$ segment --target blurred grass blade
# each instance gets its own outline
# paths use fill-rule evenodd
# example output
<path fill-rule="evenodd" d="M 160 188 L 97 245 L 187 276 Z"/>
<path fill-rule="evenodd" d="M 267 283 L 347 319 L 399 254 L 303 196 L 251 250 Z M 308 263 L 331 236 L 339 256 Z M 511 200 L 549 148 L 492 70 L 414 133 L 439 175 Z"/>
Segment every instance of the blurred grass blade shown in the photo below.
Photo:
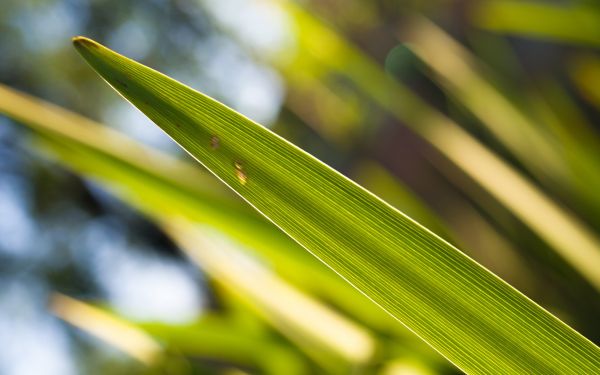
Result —
<path fill-rule="evenodd" d="M 493 82 L 498 82 L 498 78 L 493 75 L 481 61 L 442 29 L 423 17 L 413 17 L 407 32 L 403 37 L 408 45 L 433 72 L 434 79 L 441 83 L 451 97 L 458 100 L 482 121 L 482 122 L 525 167 L 543 183 L 554 191 L 568 191 L 571 196 L 580 197 L 600 213 L 600 196 L 589 193 L 599 186 L 596 176 L 592 173 L 584 173 L 585 165 L 590 172 L 600 161 L 596 139 L 598 137 L 580 121 L 573 118 L 561 122 L 546 115 L 542 120 L 531 114 L 526 113 L 507 97 Z M 563 92 L 546 84 L 542 92 L 536 95 L 530 94 L 534 103 L 542 101 L 539 96 L 548 95 L 548 91 Z M 572 108 L 561 105 L 560 111 L 553 110 L 558 114 L 569 113 L 577 117 Z M 584 81 L 591 87 L 600 82 L 590 74 Z M 590 190 L 590 177 L 597 180 Z"/>
<path fill-rule="evenodd" d="M 600 349 L 596 346 L 446 242 L 332 169 L 273 133 L 212 99 L 157 72 L 122 56 L 86 38 L 74 38 L 75 46 L 93 68 L 122 95 L 141 110 L 214 174 L 289 235 L 463 370 L 473 373 L 531 373 L 535 372 L 600 373 Z"/>
<path fill-rule="evenodd" d="M 471 14 L 471 20 L 475 25 L 488 30 L 507 34 L 539 38 L 552 41 L 557 41 L 595 46 L 600 46 L 600 12 L 597 7 L 589 5 L 579 5 L 574 2 L 570 4 L 551 4 L 546 2 L 536 1 L 492 0 L 475 2 Z"/>
<path fill-rule="evenodd" d="M 102 182 L 129 203 L 144 207 L 150 205 L 163 214 L 179 214 L 193 221 L 210 225 L 249 247 L 266 261 L 280 274 L 297 286 L 332 303 L 371 327 L 384 332 L 406 337 L 407 331 L 398 325 L 386 314 L 366 301 L 365 297 L 349 286 L 272 225 L 240 205 L 221 190 L 224 186 L 213 186 L 216 181 L 192 166 L 174 159 L 164 154 L 143 146 L 121 134 L 76 114 L 0 85 L 0 112 L 30 127 L 42 138 L 40 145 L 65 164 L 79 172 Z"/>
<path fill-rule="evenodd" d="M 221 234 L 217 235 L 214 226 L 203 228 L 192 233 L 186 229 L 186 223 L 180 218 L 176 224 L 169 224 L 169 233 L 182 245 L 182 249 L 216 281 L 239 296 L 256 313 L 288 337 L 323 367 L 332 373 L 343 373 L 348 371 L 349 367 L 358 366 L 368 361 L 373 353 L 375 344 L 371 336 L 366 330 L 284 282 L 257 265 L 247 268 L 254 260 L 246 259 L 241 250 Z M 105 162 L 98 160 L 88 154 L 75 152 L 66 145 L 56 141 L 47 139 L 41 144 L 51 147 L 52 151 L 61 155 L 63 161 L 76 159 L 79 166 L 100 170 L 104 169 L 102 173 L 117 181 L 110 182 L 117 194 L 149 216 L 160 221 L 164 221 L 164 215 L 177 213 L 172 207 L 166 207 L 172 200 L 163 200 L 134 186 L 134 194 L 124 192 L 123 185 L 131 184 L 126 176 L 114 169 L 107 169 Z M 278 248 L 279 252 L 289 257 L 283 268 L 278 260 L 268 256 L 266 260 L 271 264 L 277 264 L 275 268 L 286 270 L 285 274 L 292 272 L 305 272 L 321 282 L 322 288 L 338 292 L 355 303 L 361 302 L 329 279 L 321 276 L 319 269 L 311 271 L 310 267 L 320 266 L 294 256 L 294 252 L 284 248 Z M 233 216 L 229 224 L 233 226 L 239 223 Z M 169 194 L 169 190 L 157 191 L 163 194 Z M 261 237 L 265 242 L 274 238 Z M 326 334 L 331 332 L 336 332 L 331 338 Z M 323 325 L 329 326 L 329 330 L 322 329 Z M 300 286 L 306 285 L 300 280 Z M 310 320 L 306 320 L 306 316 L 310 316 Z"/>
<path fill-rule="evenodd" d="M 264 373 L 275 375 L 283 373 L 298 375 L 309 373 L 297 353 L 281 345 L 255 335 L 249 335 L 224 319 L 201 318 L 193 324 L 181 326 L 175 326 L 156 323 L 136 323 L 125 320 L 115 314 L 93 305 L 55 292 L 48 307 L 57 316 L 67 322 L 99 338 L 148 366 L 158 365 L 162 361 L 168 361 L 168 350 L 172 349 L 190 355 L 230 362 L 240 365 L 260 368 Z"/>
<path fill-rule="evenodd" d="M 506 207 L 558 253 L 585 278 L 591 285 L 600 291 L 600 242 L 595 234 L 584 226 L 580 225 L 580 220 L 544 194 L 532 184 L 503 162 L 483 146 L 470 137 L 466 137 L 459 132 L 441 128 L 431 135 L 431 141 L 440 145 L 446 155 L 468 175 Z"/>
<path fill-rule="evenodd" d="M 199 320 L 193 323 L 184 325 L 174 325 L 158 323 L 136 323 L 136 325 L 149 334 L 164 343 L 167 349 L 191 357 L 209 358 L 220 362 L 231 363 L 247 368 L 256 369 L 265 374 L 276 375 L 284 374 L 297 375 L 310 374 L 306 359 L 296 350 L 279 340 L 274 339 L 269 336 L 258 334 L 238 325 L 232 319 L 208 315 L 203 315 Z"/>
<path fill-rule="evenodd" d="M 409 357 L 409 359 L 397 359 L 389 362 L 385 364 L 379 374 L 380 375 L 435 375 L 430 369 L 424 367 L 417 362 L 412 361 Z"/>
<path fill-rule="evenodd" d="M 336 373 L 344 373 L 350 370 L 345 364 L 364 365 L 370 361 L 375 351 L 375 343 L 373 337 L 365 330 L 284 282 L 242 251 L 238 245 L 213 229 L 192 224 L 183 220 L 174 218 L 163 220 L 166 231 L 194 261 L 225 288 L 239 297 L 288 337 L 331 372 Z M 335 362 L 332 353 L 339 357 Z"/>
<path fill-rule="evenodd" d="M 162 353 L 162 348 L 157 342 L 133 325 L 99 309 L 64 295 L 58 294 L 54 294 L 50 303 L 50 310 L 57 316 L 69 323 L 96 336 L 106 342 L 146 365 L 150 366 L 160 360 Z"/>
<path fill-rule="evenodd" d="M 545 125 L 560 144 L 562 156 L 569 166 L 571 179 L 575 189 L 559 191 L 555 193 L 571 205 L 576 208 L 576 212 L 586 219 L 588 224 L 592 225 L 598 234 L 600 230 L 600 197 L 597 193 L 600 188 L 600 173 L 597 173 L 600 162 L 600 138 L 595 128 L 588 120 L 576 102 L 577 98 L 567 91 L 557 80 L 549 79 L 537 82 L 538 89 L 527 95 L 529 107 L 541 124 Z M 547 185 L 549 189 L 554 188 Z"/>
<path fill-rule="evenodd" d="M 600 207 L 600 201 L 597 194 L 589 194 L 589 185 L 598 179 L 593 175 L 577 175 L 582 166 L 590 165 L 591 169 L 598 164 L 592 152 L 582 155 L 581 147 L 572 151 L 554 140 L 498 91 L 485 77 L 475 57 L 442 30 L 425 18 L 413 17 L 407 39 L 410 47 L 435 73 L 446 89 L 480 119 L 495 136 L 533 173 L 552 187 L 563 187 L 574 195 L 589 198 L 591 207 Z M 519 175 L 495 160 L 486 150 L 473 144 L 471 153 L 467 158 L 463 152 L 459 165 L 535 231 L 600 291 L 600 239 L 578 218 L 538 192 L 533 186 L 520 179 Z M 458 151 L 465 148 L 463 140 L 446 131 L 448 138 L 441 136 L 438 141 L 450 143 L 456 139 L 460 145 L 451 146 L 456 152 L 450 155 L 460 155 Z M 569 157 L 578 159 L 573 168 L 564 160 Z M 503 186 L 510 186 L 511 193 Z"/>
<path fill-rule="evenodd" d="M 569 73 L 572 80 L 584 98 L 591 104 L 600 110 L 600 58 L 593 55 L 584 55 L 574 59 L 570 65 Z"/>
<path fill-rule="evenodd" d="M 484 125 L 517 157 L 535 174 L 543 178 L 554 177 L 561 182 L 568 179 L 566 167 L 557 150 L 557 146 L 523 113 L 510 102 L 487 78 L 479 61 L 462 46 L 443 30 L 424 17 L 415 16 L 411 20 L 407 33 L 401 36 L 408 46 L 434 73 L 434 77 L 449 92 L 452 97 L 457 99 L 476 116 L 481 119 Z"/>
<path fill-rule="evenodd" d="M 435 233 L 442 236 L 446 239 L 451 239 L 448 230 L 433 211 L 407 186 L 396 178 L 387 170 L 375 162 L 366 160 L 358 163 L 352 172 L 353 180 L 386 201 L 396 208 L 422 224 Z"/>
<path fill-rule="evenodd" d="M 343 95 L 339 94 L 345 89 L 341 83 L 334 91 L 315 76 L 314 72 L 296 66 L 285 70 L 285 76 L 290 90 L 286 99 L 286 107 L 322 136 L 340 147 L 345 147 L 355 141 L 362 131 L 362 125 L 365 121 L 364 104 L 357 98 L 355 93 L 346 88 Z"/>

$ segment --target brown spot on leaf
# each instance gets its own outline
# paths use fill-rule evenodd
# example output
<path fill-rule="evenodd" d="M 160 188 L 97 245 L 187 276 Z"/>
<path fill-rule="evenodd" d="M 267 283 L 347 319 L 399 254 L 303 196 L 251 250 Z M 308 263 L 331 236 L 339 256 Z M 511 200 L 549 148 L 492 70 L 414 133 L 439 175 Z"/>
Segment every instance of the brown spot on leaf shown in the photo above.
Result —
<path fill-rule="evenodd" d="M 243 169 L 241 162 L 235 162 L 234 164 L 235 168 L 236 176 L 241 184 L 244 185 L 246 184 L 248 179 L 247 175 Z"/>
<path fill-rule="evenodd" d="M 220 145 L 220 140 L 216 135 L 212 135 L 214 136 L 211 136 L 210 143 L 211 148 L 214 150 L 218 149 Z"/>

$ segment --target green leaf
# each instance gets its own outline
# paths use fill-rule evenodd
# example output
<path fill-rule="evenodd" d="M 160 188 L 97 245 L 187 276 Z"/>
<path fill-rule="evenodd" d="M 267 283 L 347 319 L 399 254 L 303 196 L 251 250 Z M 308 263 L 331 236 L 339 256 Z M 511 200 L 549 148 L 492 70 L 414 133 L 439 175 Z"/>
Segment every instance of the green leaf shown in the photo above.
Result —
<path fill-rule="evenodd" d="M 253 334 L 237 326 L 229 319 L 206 314 L 193 324 L 179 325 L 170 325 L 158 323 L 139 323 L 133 322 L 102 308 L 55 292 L 51 299 L 49 310 L 65 321 L 93 335 L 148 366 L 154 366 L 170 359 L 165 349 L 175 349 L 174 352 L 237 364 L 246 367 L 256 367 L 266 374 L 305 374 L 309 371 L 300 354 L 279 342 L 264 336 Z"/>
<path fill-rule="evenodd" d="M 214 229 L 202 225 L 198 225 L 176 218 L 163 217 L 159 214 L 157 219 L 162 222 L 166 231 L 186 254 L 231 295 L 238 298 L 253 311 L 288 338 L 330 373 L 345 373 L 368 364 L 373 358 L 376 351 L 376 343 L 372 335 L 362 327 L 350 321 L 328 307 L 286 283 L 261 264 L 250 258 L 241 246 Z"/>
<path fill-rule="evenodd" d="M 600 58 L 591 54 L 589 55 L 584 55 L 574 58 L 570 65 L 569 74 L 571 79 L 579 90 L 583 98 L 600 110 Z"/>
<path fill-rule="evenodd" d="M 451 238 L 448 231 L 435 214 L 425 203 L 421 201 L 413 191 L 406 185 L 396 178 L 382 166 L 374 162 L 365 160 L 360 162 L 354 169 L 352 174 L 353 180 L 377 195 L 396 208 L 424 225 L 437 234 L 447 239 Z"/>
<path fill-rule="evenodd" d="M 570 141 L 575 147 L 568 148 L 568 138 L 556 139 L 515 105 L 492 84 L 480 62 L 463 47 L 436 25 L 424 18 L 413 17 L 407 44 L 431 70 L 445 89 L 481 120 L 482 124 L 534 175 L 554 191 L 568 191 L 572 197 L 585 203 L 590 208 L 600 212 L 600 198 L 596 192 L 600 184 L 600 175 L 593 172 L 597 167 L 598 160 L 593 149 L 588 151 L 584 147 L 587 143 L 576 140 Z M 504 177 L 514 187 L 520 186 L 518 195 L 502 186 L 505 194 L 495 194 L 499 200 L 543 239 L 562 257 L 595 287 L 600 291 L 600 238 L 581 220 L 573 213 L 562 207 L 499 163 L 493 170 L 495 176 L 500 176 L 503 170 L 515 177 Z M 492 193 L 502 185 L 500 181 L 486 189 Z M 487 179 L 481 182 L 482 187 L 494 179 L 489 174 Z M 489 167 L 497 163 L 490 161 L 485 164 Z M 567 134 L 573 133 L 570 124 Z M 507 192 L 512 198 L 506 199 Z M 557 225 L 562 230 L 556 231 Z"/>
<path fill-rule="evenodd" d="M 145 331 L 168 346 L 176 352 L 180 352 L 192 357 L 209 358 L 214 360 L 237 364 L 245 367 L 258 368 L 262 373 L 275 375 L 282 374 L 307 374 L 311 373 L 302 355 L 280 341 L 254 334 L 236 326 L 230 319 L 213 316 L 202 316 L 200 320 L 192 324 L 180 325 L 172 325 L 160 323 L 138 323 L 137 325 Z"/>
<path fill-rule="evenodd" d="M 597 47 L 600 43 L 600 13 L 596 6 L 588 5 L 584 2 L 562 3 L 541 2 L 537 1 L 492 0 L 478 2 L 471 10 L 471 20 L 477 26 L 487 30 L 510 35 L 514 35 L 553 41 Z"/>
<path fill-rule="evenodd" d="M 75 326 L 86 331 L 114 347 L 145 365 L 149 366 L 161 360 L 163 354 L 161 345 L 146 334 L 138 329 L 130 323 L 120 318 L 107 313 L 99 309 L 65 295 L 55 293 L 51 298 L 48 308 L 54 315 Z"/>
<path fill-rule="evenodd" d="M 202 164 L 290 236 L 464 371 L 474 373 L 600 373 L 600 349 L 517 291 L 437 236 L 345 177 L 275 134 L 210 98 L 151 69 L 122 56 L 86 38 L 74 38 L 75 46 L 93 68 L 122 95 L 141 110 Z"/>

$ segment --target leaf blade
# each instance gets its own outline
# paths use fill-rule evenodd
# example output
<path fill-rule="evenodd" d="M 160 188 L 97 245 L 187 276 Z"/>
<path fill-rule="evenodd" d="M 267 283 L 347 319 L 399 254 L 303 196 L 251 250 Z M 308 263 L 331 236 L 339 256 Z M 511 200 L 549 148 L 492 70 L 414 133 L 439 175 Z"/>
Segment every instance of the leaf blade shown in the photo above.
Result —
<path fill-rule="evenodd" d="M 446 242 L 348 179 L 282 138 L 212 99 L 153 70 L 126 58 L 88 39 L 75 38 L 75 46 L 92 67 L 123 96 L 141 110 L 203 165 L 287 234 L 463 370 L 475 373 L 500 372 L 600 372 L 600 351 L 596 346 Z M 214 137 L 219 138 L 219 148 L 211 147 Z"/>

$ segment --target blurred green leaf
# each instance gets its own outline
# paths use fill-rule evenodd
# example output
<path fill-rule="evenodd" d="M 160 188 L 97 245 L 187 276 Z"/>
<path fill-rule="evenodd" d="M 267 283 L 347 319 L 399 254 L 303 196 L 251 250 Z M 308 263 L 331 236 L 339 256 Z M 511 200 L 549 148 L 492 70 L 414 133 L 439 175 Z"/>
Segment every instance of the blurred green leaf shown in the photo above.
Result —
<path fill-rule="evenodd" d="M 494 86 L 486 76 L 486 71 L 479 61 L 463 47 L 440 28 L 425 18 L 413 17 L 407 39 L 408 45 L 433 71 L 435 77 L 449 93 L 480 119 L 487 129 L 540 180 L 556 190 L 567 190 L 574 196 L 581 196 L 588 205 L 600 212 L 600 197 L 593 192 L 600 186 L 599 174 L 580 172 L 585 171 L 592 172 L 600 161 L 595 152 L 584 148 L 585 143 L 567 137 L 568 131 L 561 131 L 562 139 L 557 139 L 536 123 L 516 106 Z M 576 216 L 532 188 L 522 188 L 521 195 L 528 191 L 538 197 L 528 202 L 536 202 L 537 207 L 522 211 L 523 204 L 515 207 L 513 197 L 506 204 L 557 251 L 568 262 L 591 282 L 596 288 L 600 289 L 600 240 L 590 228 Z M 558 225 L 563 229 L 559 234 L 554 230 Z"/>
<path fill-rule="evenodd" d="M 162 221 L 168 233 L 190 257 L 227 291 L 241 299 L 250 308 L 285 335 L 330 373 L 346 373 L 353 368 L 357 369 L 369 363 L 375 354 L 376 344 L 371 334 L 363 328 L 286 283 L 259 263 L 247 256 L 247 252 L 238 244 L 213 229 L 193 224 L 177 218 L 162 218 L 158 212 L 158 220 Z"/>
<path fill-rule="evenodd" d="M 97 180 L 113 189 L 118 195 L 132 204 L 153 207 L 157 212 L 182 215 L 196 222 L 210 225 L 246 245 L 262 257 L 270 266 L 297 286 L 336 305 L 362 322 L 382 332 L 404 336 L 408 333 L 377 307 L 367 303 L 366 298 L 344 282 L 269 223 L 234 200 L 232 196 L 224 191 L 197 168 L 137 143 L 117 132 L 73 113 L 0 85 L 0 112 L 32 128 L 44 140 L 41 144 L 68 166 Z"/>
<path fill-rule="evenodd" d="M 162 359 L 162 347 L 151 337 L 138 329 L 132 324 L 123 319 L 103 311 L 100 309 L 67 296 L 57 293 L 52 296 L 49 305 L 49 310 L 55 315 L 67 322 L 93 335 L 147 366 L 151 366 Z"/>
<path fill-rule="evenodd" d="M 208 316 L 200 318 L 196 323 L 182 325 L 171 325 L 159 323 L 135 323 L 142 329 L 165 345 L 168 350 L 178 352 L 194 358 L 207 358 L 237 364 L 243 367 L 257 368 L 264 374 L 306 374 L 310 373 L 300 354 L 280 341 L 256 335 L 239 328 L 226 318 Z"/>
<path fill-rule="evenodd" d="M 191 356 L 230 362 L 243 367 L 255 367 L 267 374 L 308 374 L 308 369 L 299 354 L 281 343 L 268 338 L 247 333 L 227 319 L 208 315 L 191 324 L 183 325 L 170 325 L 158 323 L 138 323 L 129 321 L 113 313 L 85 302 L 56 293 L 52 297 L 50 309 L 54 314 L 69 323 L 99 338 L 148 366 L 156 366 L 165 361 L 169 361 L 169 352 L 177 352 Z"/>
<path fill-rule="evenodd" d="M 415 194 L 410 188 L 397 179 L 389 172 L 385 168 L 374 162 L 368 161 L 362 161 L 357 165 L 352 174 L 354 180 L 362 186 L 371 191 L 398 209 L 425 226 L 438 235 L 443 235 L 446 239 L 450 239 L 447 230 L 437 217 L 435 213 L 422 201 Z"/>
<path fill-rule="evenodd" d="M 225 183 L 288 234 L 462 369 L 474 373 L 499 372 L 538 372 L 591 373 L 600 372 L 600 349 L 518 292 L 432 233 L 322 163 L 273 133 L 221 104 L 149 68 L 123 57 L 88 39 L 79 37 L 73 40 L 78 51 L 117 91 L 141 110 Z"/>
<path fill-rule="evenodd" d="M 580 56 L 571 62 L 569 71 L 571 78 L 585 99 L 600 110 L 600 58 L 593 55 L 588 55 L 586 56 Z"/>
<path fill-rule="evenodd" d="M 545 126 L 547 131 L 557 140 L 560 147 L 556 152 L 561 154 L 571 171 L 569 181 L 573 186 L 569 189 L 560 188 L 565 184 L 558 183 L 553 186 L 545 185 L 551 190 L 559 190 L 554 193 L 570 204 L 595 228 L 597 234 L 600 229 L 600 199 L 597 192 L 600 188 L 600 174 L 596 173 L 600 160 L 600 139 L 596 130 L 586 117 L 569 92 L 557 81 L 550 80 L 538 82 L 539 89 L 530 93 L 526 102 L 532 113 L 538 120 L 539 124 Z"/>
<path fill-rule="evenodd" d="M 576 2 L 566 3 L 553 3 L 538 1 L 493 0 L 475 2 L 471 11 L 471 20 L 477 26 L 491 31 L 515 35 L 544 39 L 550 41 L 556 41 L 596 46 L 600 46 L 600 12 L 597 7 L 577 4 Z"/>
<path fill-rule="evenodd" d="M 489 73 L 477 58 L 442 29 L 424 17 L 413 17 L 407 32 L 402 35 L 409 48 L 430 68 L 434 79 L 444 87 L 450 96 L 458 100 L 476 116 L 481 119 L 483 125 L 534 173 L 544 178 L 553 177 L 561 183 L 567 176 L 566 165 L 556 150 L 558 146 L 545 134 L 523 113 L 506 98 L 488 79 Z"/>

